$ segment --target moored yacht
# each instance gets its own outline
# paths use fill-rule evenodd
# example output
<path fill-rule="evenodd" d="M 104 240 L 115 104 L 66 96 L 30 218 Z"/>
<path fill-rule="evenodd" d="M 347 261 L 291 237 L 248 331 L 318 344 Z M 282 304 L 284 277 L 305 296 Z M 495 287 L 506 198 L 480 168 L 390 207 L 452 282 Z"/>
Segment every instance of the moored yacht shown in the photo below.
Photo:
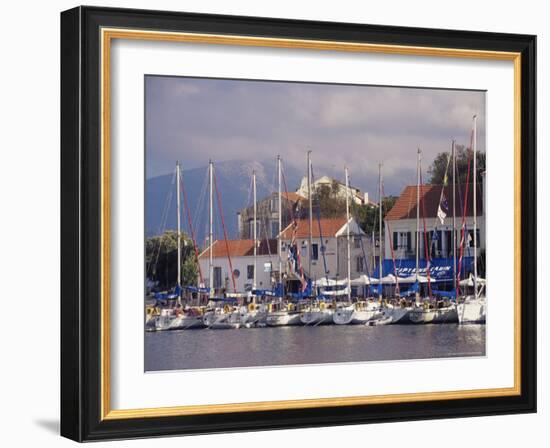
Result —
<path fill-rule="evenodd" d="M 485 296 L 478 296 L 477 298 L 473 296 L 467 296 L 464 301 L 456 305 L 457 310 L 458 320 L 460 324 L 477 323 L 486 323 L 486 300 Z"/>
<path fill-rule="evenodd" d="M 292 303 L 288 303 L 286 306 L 282 305 L 278 306 L 274 304 L 271 305 L 271 308 L 267 314 L 266 318 L 266 322 L 268 326 L 291 326 L 302 325 L 300 317 L 300 312 L 296 305 Z"/>
<path fill-rule="evenodd" d="M 300 313 L 300 320 L 303 325 L 308 326 L 313 326 L 324 325 L 333 323 L 333 318 L 334 310 L 328 305 L 324 302 L 318 302 L 320 303 L 313 304 L 308 307 Z"/>
<path fill-rule="evenodd" d="M 361 301 L 346 306 L 342 305 L 337 307 L 333 315 L 333 322 L 338 325 L 344 325 L 348 324 L 355 325 L 361 325 L 378 318 L 382 316 L 382 312 L 377 302 L 371 301 Z"/>
<path fill-rule="evenodd" d="M 242 314 L 238 308 L 236 308 L 226 305 L 222 308 L 216 308 L 205 313 L 203 317 L 203 322 L 206 327 L 210 329 L 239 329 L 242 325 Z"/>
<path fill-rule="evenodd" d="M 458 323 L 458 317 L 456 304 L 452 302 L 443 302 L 445 301 L 431 302 L 427 301 L 422 304 L 413 308 L 408 314 L 410 320 L 412 324 L 443 323 Z"/>

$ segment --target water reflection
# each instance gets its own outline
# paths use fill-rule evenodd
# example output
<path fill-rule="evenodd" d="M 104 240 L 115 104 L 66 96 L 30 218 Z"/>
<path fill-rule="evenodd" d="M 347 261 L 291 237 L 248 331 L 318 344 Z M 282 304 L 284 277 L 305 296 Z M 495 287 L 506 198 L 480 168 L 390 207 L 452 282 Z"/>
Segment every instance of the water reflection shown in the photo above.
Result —
<path fill-rule="evenodd" d="M 395 325 L 368 327 L 358 326 L 280 327 L 257 328 L 233 330 L 188 330 L 145 333 L 145 371 L 287 365 L 417 359 L 485 355 L 485 325 Z"/>

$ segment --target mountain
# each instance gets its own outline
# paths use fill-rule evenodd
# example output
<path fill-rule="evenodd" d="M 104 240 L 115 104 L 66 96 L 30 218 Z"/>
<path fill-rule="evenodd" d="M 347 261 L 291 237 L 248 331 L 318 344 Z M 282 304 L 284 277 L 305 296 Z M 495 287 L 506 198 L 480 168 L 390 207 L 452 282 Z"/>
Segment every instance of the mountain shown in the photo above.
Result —
<path fill-rule="evenodd" d="M 252 192 L 251 183 L 252 171 L 256 171 L 258 200 L 277 190 L 276 161 L 261 162 L 252 160 L 232 160 L 214 164 L 216 182 L 221 199 L 224 219 L 229 239 L 237 238 L 237 211 L 252 204 Z M 165 230 L 177 228 L 175 176 L 173 172 L 169 174 L 146 179 L 145 190 L 145 220 L 146 236 L 158 234 Z M 208 211 L 209 205 L 208 182 L 208 166 L 182 171 L 182 176 L 186 191 L 198 245 L 202 247 L 208 231 Z M 302 173 L 295 169 L 289 167 L 284 169 L 288 191 L 294 191 L 298 186 Z M 214 192 L 215 238 L 223 238 L 223 234 L 215 189 Z M 189 233 L 187 215 L 182 211 L 182 231 Z M 182 195 L 181 202 L 184 211 L 184 200 Z"/>

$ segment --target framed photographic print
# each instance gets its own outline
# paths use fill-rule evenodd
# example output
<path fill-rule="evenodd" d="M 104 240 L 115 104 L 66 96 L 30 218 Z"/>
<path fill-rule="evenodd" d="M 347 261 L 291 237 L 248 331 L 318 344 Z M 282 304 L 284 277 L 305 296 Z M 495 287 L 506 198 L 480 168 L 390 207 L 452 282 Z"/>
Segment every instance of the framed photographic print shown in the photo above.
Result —
<path fill-rule="evenodd" d="M 535 36 L 87 7 L 80 7 L 61 13 L 62 324 L 61 434 L 77 441 L 536 412 L 536 321 Z"/>

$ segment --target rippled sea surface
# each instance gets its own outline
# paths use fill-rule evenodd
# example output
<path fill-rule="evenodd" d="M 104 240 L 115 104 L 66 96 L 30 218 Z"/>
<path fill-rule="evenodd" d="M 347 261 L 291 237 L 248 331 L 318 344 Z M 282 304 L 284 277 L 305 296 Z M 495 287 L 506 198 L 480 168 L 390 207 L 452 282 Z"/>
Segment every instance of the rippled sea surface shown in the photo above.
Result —
<path fill-rule="evenodd" d="M 440 324 L 436 325 L 415 325 L 357 326 L 276 327 L 222 330 L 202 329 L 145 333 L 145 371 L 242 367 L 376 361 L 475 356 L 485 356 L 485 325 Z"/>

